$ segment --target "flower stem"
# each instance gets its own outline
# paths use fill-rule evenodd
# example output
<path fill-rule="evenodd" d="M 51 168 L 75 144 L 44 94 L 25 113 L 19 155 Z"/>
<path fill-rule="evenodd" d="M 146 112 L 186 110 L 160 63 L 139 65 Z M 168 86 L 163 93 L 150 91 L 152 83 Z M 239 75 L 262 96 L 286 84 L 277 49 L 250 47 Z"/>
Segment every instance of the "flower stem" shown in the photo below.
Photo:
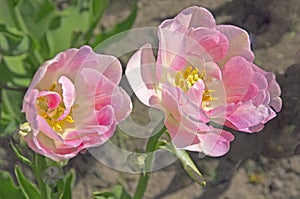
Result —
<path fill-rule="evenodd" d="M 140 174 L 140 177 L 134 194 L 133 199 L 142 199 L 146 190 L 150 176 L 150 170 L 152 165 L 153 155 L 152 153 L 147 159 L 146 164 L 146 172 Z M 147 145 L 146 148 L 146 153 L 150 153 L 153 152 L 156 148 L 157 143 L 162 134 L 166 131 L 166 127 L 164 125 L 163 128 L 157 133 L 148 139 Z M 155 130 L 154 131 L 155 133 Z"/>
<path fill-rule="evenodd" d="M 41 193 L 41 199 L 50 199 L 50 194 L 48 194 L 49 189 L 48 188 L 46 184 L 44 182 L 42 176 L 42 172 L 45 168 L 46 170 L 47 165 L 45 157 L 36 153 L 34 155 L 34 164 L 33 169 L 32 167 L 36 179 L 38 183 L 39 189 Z"/>

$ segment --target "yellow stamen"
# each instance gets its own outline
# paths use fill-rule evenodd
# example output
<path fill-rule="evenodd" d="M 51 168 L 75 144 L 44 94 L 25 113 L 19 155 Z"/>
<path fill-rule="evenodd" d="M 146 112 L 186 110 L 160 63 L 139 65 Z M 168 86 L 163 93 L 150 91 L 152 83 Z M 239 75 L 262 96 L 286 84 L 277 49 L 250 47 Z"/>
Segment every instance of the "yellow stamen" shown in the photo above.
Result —
<path fill-rule="evenodd" d="M 74 123 L 75 122 L 72 117 L 73 116 L 68 115 L 66 118 L 66 121 L 69 123 Z"/>
<path fill-rule="evenodd" d="M 205 79 L 205 71 L 202 71 L 200 74 L 198 68 L 193 68 L 191 65 L 184 70 L 178 72 L 175 77 L 175 85 L 180 88 L 185 92 L 187 92 L 198 80 L 202 79 L 204 83 L 205 84 L 206 84 Z M 203 102 L 207 102 L 213 100 L 217 100 L 217 98 L 213 97 L 212 97 L 211 93 L 215 92 L 215 90 L 212 90 L 206 89 L 203 94 L 202 101 Z"/>
<path fill-rule="evenodd" d="M 55 91 L 57 84 L 55 81 L 51 86 L 49 90 L 51 91 Z"/>
<path fill-rule="evenodd" d="M 60 118 L 63 113 L 64 115 L 64 113 L 66 109 L 62 101 L 55 109 L 49 109 L 48 105 L 48 101 L 46 97 L 39 97 L 36 102 L 36 106 L 38 114 L 43 117 L 52 128 L 55 131 L 59 133 L 63 133 L 66 128 L 73 128 L 74 126 L 75 121 L 74 121 L 72 112 L 73 106 L 71 109 L 69 113 L 65 118 L 61 119 Z M 54 83 L 53 83 L 49 90 L 51 91 L 55 91 L 58 84 Z M 77 104 L 75 108 L 79 107 Z"/>

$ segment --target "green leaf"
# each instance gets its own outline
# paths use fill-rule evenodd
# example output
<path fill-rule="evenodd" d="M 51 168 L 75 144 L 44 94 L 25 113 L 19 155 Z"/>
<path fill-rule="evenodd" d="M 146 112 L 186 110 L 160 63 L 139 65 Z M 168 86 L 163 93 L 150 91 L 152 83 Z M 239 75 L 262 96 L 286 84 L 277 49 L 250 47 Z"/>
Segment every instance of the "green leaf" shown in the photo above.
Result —
<path fill-rule="evenodd" d="M 61 199 L 72 199 L 72 190 L 74 186 L 76 177 L 76 174 L 74 169 L 73 169 L 69 171 L 66 175 L 64 179 L 64 186 L 63 193 Z"/>
<path fill-rule="evenodd" d="M 18 24 L 19 23 L 24 25 L 21 25 L 23 31 L 24 31 L 31 34 L 36 40 L 40 40 L 43 36 L 49 29 L 51 20 L 54 16 L 55 12 L 55 7 L 53 3 L 51 1 L 47 0 L 36 0 L 34 1 L 23 1 L 15 8 L 15 12 L 17 17 Z"/>
<path fill-rule="evenodd" d="M 13 143 L 14 142 L 10 141 L 10 144 L 14 152 L 19 159 L 24 163 L 30 166 L 32 166 L 32 162 L 27 158 L 20 153 L 20 152 Z"/>
<path fill-rule="evenodd" d="M 25 197 L 23 194 L 21 189 L 15 185 L 10 174 L 6 171 L 0 171 L 0 199 L 7 199 L 11 198 L 20 199 L 25 199 Z"/>
<path fill-rule="evenodd" d="M 51 24 L 53 29 L 49 30 L 46 34 L 46 37 L 49 48 L 49 56 L 52 57 L 58 53 L 67 49 L 71 47 L 77 47 L 75 44 L 80 37 L 80 35 L 88 30 L 89 26 L 89 14 L 87 10 L 82 10 L 79 4 L 75 4 L 70 5 L 64 10 L 57 15 L 53 20 Z M 79 47 L 85 43 L 83 42 L 79 42 Z"/>
<path fill-rule="evenodd" d="M 162 141 L 160 140 L 157 147 L 168 151 L 172 153 L 178 157 L 183 167 L 189 176 L 196 182 L 202 186 L 205 186 L 206 184 L 205 180 L 204 180 L 203 176 L 198 169 L 189 155 L 186 151 L 181 149 L 177 149 L 172 143 L 167 143 L 166 141 Z"/>
<path fill-rule="evenodd" d="M 137 4 L 137 0 L 135 0 L 133 5 L 131 11 L 130 15 L 123 21 L 115 25 L 113 29 L 105 31 L 95 36 L 95 40 L 92 44 L 93 49 L 103 41 L 110 37 L 119 33 L 122 32 L 129 30 L 133 25 L 137 15 L 138 9 Z"/>
<path fill-rule="evenodd" d="M 85 43 L 90 43 L 90 39 L 92 38 L 94 30 L 97 26 L 97 25 L 101 18 L 108 5 L 109 1 L 110 0 L 101 0 L 103 1 L 95 0 L 90 0 L 89 3 L 89 16 L 90 26 L 87 32 L 84 37 L 85 37 Z"/>
<path fill-rule="evenodd" d="M 106 9 L 108 5 L 110 0 L 100 0 L 102 1 L 96 0 L 90 0 L 89 3 L 89 16 L 90 24 L 97 23 L 103 14 Z"/>
<path fill-rule="evenodd" d="M 23 93 L 15 91 L 10 91 L 3 89 L 2 88 L 1 95 L 2 102 L 0 105 L 1 116 L 0 127 L 1 129 L 0 134 L 4 135 L 13 133 L 17 128 L 23 118 L 23 116 L 20 111 L 21 109 L 22 97 Z"/>
<path fill-rule="evenodd" d="M 10 26 L 16 26 L 16 25 L 13 13 L 14 7 L 15 5 L 12 4 L 12 1 L 7 0 L 1 1 L 0 12 L 0 23 L 4 23 Z"/>
<path fill-rule="evenodd" d="M 6 24 L 0 24 L 0 53 L 3 55 L 13 56 L 14 55 L 19 55 L 28 52 L 30 48 L 31 44 L 31 42 L 29 38 L 26 34 L 25 32 L 19 31 L 15 28 L 9 27 L 8 28 Z"/>
<path fill-rule="evenodd" d="M 111 191 L 113 192 L 94 192 L 93 194 L 93 198 L 96 199 L 132 199 L 132 198 L 124 189 L 121 185 L 116 185 L 118 186 L 115 186 L 113 190 Z"/>
<path fill-rule="evenodd" d="M 17 178 L 19 184 L 23 193 L 27 199 L 39 199 L 41 198 L 41 194 L 40 193 L 34 184 L 27 180 L 25 176 L 23 174 L 19 166 L 16 166 L 15 169 L 15 174 Z"/>

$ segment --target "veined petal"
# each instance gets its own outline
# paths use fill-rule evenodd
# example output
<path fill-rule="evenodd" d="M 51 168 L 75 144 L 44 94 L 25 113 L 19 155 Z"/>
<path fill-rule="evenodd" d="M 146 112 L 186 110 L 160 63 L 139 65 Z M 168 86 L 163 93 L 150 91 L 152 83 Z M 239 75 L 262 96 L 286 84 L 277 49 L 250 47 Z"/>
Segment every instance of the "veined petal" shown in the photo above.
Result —
<path fill-rule="evenodd" d="M 251 64 L 242 57 L 231 57 L 225 65 L 222 71 L 222 75 L 224 84 L 226 89 L 227 101 L 228 103 L 241 101 L 247 93 L 250 86 L 253 80 L 254 71 L 252 69 Z"/>
<path fill-rule="evenodd" d="M 208 52 L 215 62 L 219 61 L 220 60 L 227 54 L 229 46 L 229 42 L 225 35 L 214 29 L 211 29 L 200 27 L 197 28 L 193 28 L 189 31 L 188 35 L 196 41 L 200 45 L 204 48 L 206 52 Z"/>
<path fill-rule="evenodd" d="M 235 129 L 246 132 L 251 132 L 248 128 L 256 126 L 262 123 L 266 118 L 270 119 L 270 111 L 266 106 L 262 105 L 258 107 L 255 106 L 251 103 L 246 103 L 248 104 L 243 104 L 239 106 L 238 106 L 236 110 L 226 117 L 227 121 L 228 121 L 232 124 Z"/>
<path fill-rule="evenodd" d="M 221 60 L 219 62 L 222 67 L 227 61 L 231 57 L 235 56 L 239 56 L 244 57 L 247 61 L 252 62 L 254 61 L 254 55 L 251 49 L 250 45 L 250 41 L 248 33 L 244 30 L 235 26 L 229 25 L 219 25 L 218 24 L 217 29 L 226 36 L 229 41 L 229 47 L 227 55 Z"/>

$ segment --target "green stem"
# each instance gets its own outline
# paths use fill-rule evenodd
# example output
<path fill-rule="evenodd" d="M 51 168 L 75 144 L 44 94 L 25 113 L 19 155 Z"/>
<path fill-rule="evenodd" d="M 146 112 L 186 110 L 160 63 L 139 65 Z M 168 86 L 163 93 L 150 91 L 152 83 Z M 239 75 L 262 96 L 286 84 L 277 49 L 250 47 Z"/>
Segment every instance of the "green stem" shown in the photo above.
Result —
<path fill-rule="evenodd" d="M 36 179 L 38 183 L 39 188 L 41 193 L 41 199 L 50 199 L 48 192 L 49 189 L 48 189 L 46 184 L 44 182 L 42 176 L 42 172 L 45 168 L 46 170 L 47 164 L 45 158 L 45 157 L 36 153 L 34 155 L 34 164 L 33 171 Z"/>
<path fill-rule="evenodd" d="M 146 190 L 150 176 L 150 172 L 149 172 L 151 168 L 153 156 L 153 154 L 149 156 L 146 161 L 146 171 L 145 173 L 141 173 L 140 176 L 133 198 L 134 199 L 142 199 Z M 157 143 L 162 134 L 166 131 L 166 127 L 164 125 L 163 128 L 157 133 L 148 139 L 147 145 L 146 148 L 146 153 L 150 153 L 154 151 L 156 148 Z M 155 133 L 155 130 L 154 131 Z"/>

